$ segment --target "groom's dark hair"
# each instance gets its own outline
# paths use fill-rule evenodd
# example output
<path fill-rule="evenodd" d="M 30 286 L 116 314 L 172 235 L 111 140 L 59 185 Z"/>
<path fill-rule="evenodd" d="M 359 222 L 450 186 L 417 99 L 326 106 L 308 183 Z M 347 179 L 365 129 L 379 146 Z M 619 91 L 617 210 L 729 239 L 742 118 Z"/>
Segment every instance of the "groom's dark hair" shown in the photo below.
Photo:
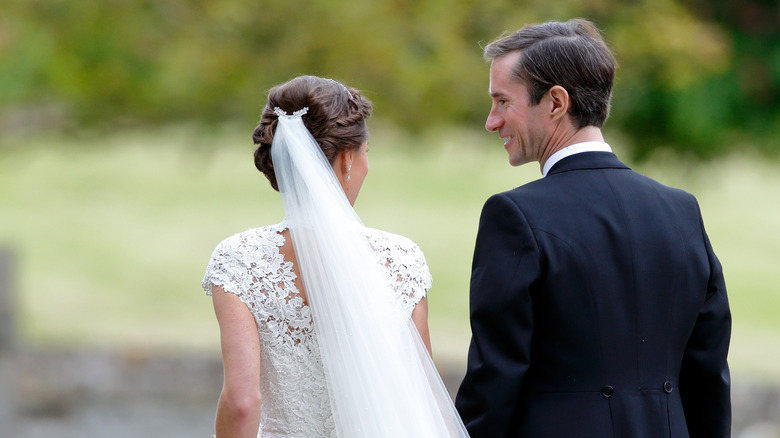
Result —
<path fill-rule="evenodd" d="M 592 125 L 601 128 L 609 115 L 610 102 L 617 63 L 612 53 L 604 41 L 598 29 L 589 21 L 582 19 L 573 19 L 566 22 L 550 22 L 534 25 L 528 25 L 511 34 L 503 36 L 487 45 L 484 50 L 485 60 L 490 61 L 516 51 L 521 51 L 518 62 L 513 71 L 513 76 L 527 86 L 529 91 L 529 104 L 536 105 L 551 87 L 558 85 L 566 89 L 573 103 L 569 113 L 578 128 Z"/>

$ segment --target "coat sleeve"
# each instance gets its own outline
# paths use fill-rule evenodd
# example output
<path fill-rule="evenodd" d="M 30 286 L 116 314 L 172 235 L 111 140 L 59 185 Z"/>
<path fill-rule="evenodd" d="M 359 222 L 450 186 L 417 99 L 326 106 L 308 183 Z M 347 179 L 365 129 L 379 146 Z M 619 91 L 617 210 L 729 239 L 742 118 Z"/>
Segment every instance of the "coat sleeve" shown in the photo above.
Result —
<path fill-rule="evenodd" d="M 722 267 L 713 250 L 702 223 L 701 227 L 704 243 L 709 261 L 710 271 L 706 295 L 691 335 L 686 345 L 680 373 L 680 394 L 689 431 L 691 437 L 729 437 L 731 428 L 730 377 L 727 361 L 731 330 L 731 318 Z"/>
<path fill-rule="evenodd" d="M 524 378 L 529 366 L 533 323 L 531 287 L 540 274 L 539 251 L 531 229 L 520 208 L 505 193 L 492 196 L 485 204 L 480 220 L 472 267 L 470 294 L 470 311 L 472 338 L 469 350 L 467 371 L 456 398 L 456 406 L 472 438 L 506 436 L 514 419 Z"/>

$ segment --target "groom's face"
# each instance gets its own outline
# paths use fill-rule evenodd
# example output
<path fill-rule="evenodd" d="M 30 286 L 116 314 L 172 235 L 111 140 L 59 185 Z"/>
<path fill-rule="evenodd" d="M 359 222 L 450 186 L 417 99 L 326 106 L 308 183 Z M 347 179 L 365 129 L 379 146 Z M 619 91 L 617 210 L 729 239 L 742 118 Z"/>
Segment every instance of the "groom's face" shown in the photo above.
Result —
<path fill-rule="evenodd" d="M 541 157 L 541 149 L 545 139 L 541 114 L 540 105 L 529 105 L 529 94 L 526 86 L 511 74 L 522 52 L 517 51 L 493 60 L 490 70 L 490 87 L 489 91 L 492 99 L 492 106 L 485 126 L 488 131 L 497 132 L 504 141 L 504 147 L 507 151 L 510 164 L 516 166 L 532 161 L 538 161 Z"/>

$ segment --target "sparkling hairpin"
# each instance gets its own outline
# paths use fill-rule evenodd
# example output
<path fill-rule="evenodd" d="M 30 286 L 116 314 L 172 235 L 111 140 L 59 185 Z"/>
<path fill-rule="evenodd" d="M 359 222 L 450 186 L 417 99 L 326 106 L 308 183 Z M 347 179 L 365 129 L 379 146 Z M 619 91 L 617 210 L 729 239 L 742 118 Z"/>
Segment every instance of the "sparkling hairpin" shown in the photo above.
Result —
<path fill-rule="evenodd" d="M 353 97 L 352 93 L 351 93 L 345 85 L 333 79 L 329 78 L 327 80 L 341 87 L 348 95 L 351 100 Z"/>
<path fill-rule="evenodd" d="M 293 112 L 292 115 L 289 115 L 283 110 L 279 107 L 275 107 L 273 111 L 276 115 L 280 117 L 295 118 L 299 118 L 306 114 L 307 114 L 309 108 L 305 107 L 299 110 Z"/>

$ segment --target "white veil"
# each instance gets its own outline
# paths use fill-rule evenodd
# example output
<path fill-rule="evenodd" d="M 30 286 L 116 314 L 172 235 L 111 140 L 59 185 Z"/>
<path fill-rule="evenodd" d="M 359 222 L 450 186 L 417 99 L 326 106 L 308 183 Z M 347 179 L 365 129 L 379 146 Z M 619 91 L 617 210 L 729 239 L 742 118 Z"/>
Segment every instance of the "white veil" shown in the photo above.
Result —
<path fill-rule="evenodd" d="M 363 225 L 350 204 L 329 163 L 300 118 L 309 110 L 304 108 L 290 115 L 275 107 L 279 118 L 271 149 L 273 165 L 301 275 L 317 332 L 338 438 L 463 437 L 469 436 L 411 319 L 401 314 L 394 303 L 393 290 L 383 274 L 363 231 Z"/>

